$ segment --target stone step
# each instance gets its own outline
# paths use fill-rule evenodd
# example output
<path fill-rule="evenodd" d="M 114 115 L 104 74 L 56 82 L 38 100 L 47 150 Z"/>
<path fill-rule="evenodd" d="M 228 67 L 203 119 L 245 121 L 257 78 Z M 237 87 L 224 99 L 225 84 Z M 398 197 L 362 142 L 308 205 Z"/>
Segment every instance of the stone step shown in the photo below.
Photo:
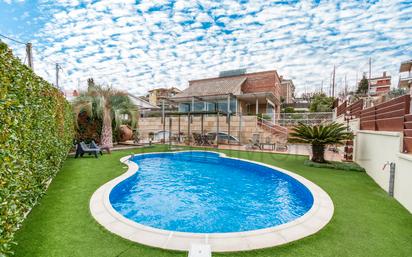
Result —
<path fill-rule="evenodd" d="M 405 115 L 405 121 L 412 121 L 412 114 L 407 114 L 409 115 Z"/>
<path fill-rule="evenodd" d="M 412 129 L 412 121 L 408 121 L 404 123 L 404 128 L 407 129 Z"/>
<path fill-rule="evenodd" d="M 404 132 L 404 136 L 407 137 L 412 137 L 412 129 L 405 129 Z"/>
<path fill-rule="evenodd" d="M 409 153 L 412 153 L 412 137 L 404 137 L 404 150 Z"/>

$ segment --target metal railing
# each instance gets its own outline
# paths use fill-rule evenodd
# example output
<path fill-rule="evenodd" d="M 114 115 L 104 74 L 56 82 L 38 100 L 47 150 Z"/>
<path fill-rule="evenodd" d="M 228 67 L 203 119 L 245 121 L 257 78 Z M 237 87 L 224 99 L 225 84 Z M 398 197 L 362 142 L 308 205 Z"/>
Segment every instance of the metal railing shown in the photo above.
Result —
<path fill-rule="evenodd" d="M 333 119 L 333 112 L 314 112 L 312 113 L 281 113 L 278 122 L 279 125 L 284 126 L 294 126 L 300 124 L 298 123 L 303 123 L 309 125 L 315 125 L 327 122 L 331 122 Z"/>

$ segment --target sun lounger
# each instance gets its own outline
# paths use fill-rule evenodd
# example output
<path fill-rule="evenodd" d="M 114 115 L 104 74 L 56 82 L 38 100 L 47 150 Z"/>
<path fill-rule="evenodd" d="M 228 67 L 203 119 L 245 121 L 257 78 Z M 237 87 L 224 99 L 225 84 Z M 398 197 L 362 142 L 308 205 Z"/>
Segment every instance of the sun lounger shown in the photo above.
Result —
<path fill-rule="evenodd" d="M 84 143 L 85 142 L 81 142 L 77 144 L 76 155 L 75 153 L 75 158 L 79 157 L 77 156 L 84 157 L 82 156 L 86 153 L 89 153 L 89 155 L 93 154 L 97 159 L 98 157 L 97 153 L 101 152 L 100 148 L 91 148 Z"/>
<path fill-rule="evenodd" d="M 92 140 L 92 142 L 90 144 L 90 149 L 96 149 L 100 151 L 98 152 L 102 155 L 103 155 L 102 150 L 102 148 L 101 148 L 96 144 L 94 140 Z"/>

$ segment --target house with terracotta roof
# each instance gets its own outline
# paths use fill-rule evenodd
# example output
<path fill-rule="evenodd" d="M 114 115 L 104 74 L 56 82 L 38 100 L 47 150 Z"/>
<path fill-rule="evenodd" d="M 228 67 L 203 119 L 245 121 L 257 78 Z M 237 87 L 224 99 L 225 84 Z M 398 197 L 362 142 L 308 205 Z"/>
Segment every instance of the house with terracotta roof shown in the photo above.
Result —
<path fill-rule="evenodd" d="M 183 112 L 208 111 L 218 111 L 235 115 L 241 114 L 244 115 L 254 115 L 258 114 L 265 115 L 275 121 L 280 109 L 280 88 L 281 80 L 276 70 L 265 71 L 261 72 L 247 73 L 245 69 L 236 70 L 221 72 L 218 77 L 207 78 L 189 81 L 189 87 L 169 99 L 179 104 L 179 111 Z"/>

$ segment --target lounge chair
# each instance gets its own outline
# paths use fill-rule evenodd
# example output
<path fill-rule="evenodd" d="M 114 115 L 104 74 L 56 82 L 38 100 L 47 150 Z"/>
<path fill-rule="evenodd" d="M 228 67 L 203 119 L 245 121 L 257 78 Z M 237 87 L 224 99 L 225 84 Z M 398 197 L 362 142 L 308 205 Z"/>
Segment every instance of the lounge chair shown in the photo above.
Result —
<path fill-rule="evenodd" d="M 88 148 L 92 149 L 96 149 L 100 151 L 99 152 L 102 156 L 103 154 L 102 150 L 104 150 L 98 146 L 93 139 L 91 143 L 90 142 L 90 147 Z"/>
<path fill-rule="evenodd" d="M 94 154 L 95 158 L 98 158 L 98 156 L 97 154 L 101 151 L 100 148 L 92 148 L 88 147 L 83 141 L 79 143 L 78 143 L 76 151 L 75 158 L 79 157 L 77 156 L 84 157 L 82 156 L 86 153 L 89 153 L 89 155 Z"/>

